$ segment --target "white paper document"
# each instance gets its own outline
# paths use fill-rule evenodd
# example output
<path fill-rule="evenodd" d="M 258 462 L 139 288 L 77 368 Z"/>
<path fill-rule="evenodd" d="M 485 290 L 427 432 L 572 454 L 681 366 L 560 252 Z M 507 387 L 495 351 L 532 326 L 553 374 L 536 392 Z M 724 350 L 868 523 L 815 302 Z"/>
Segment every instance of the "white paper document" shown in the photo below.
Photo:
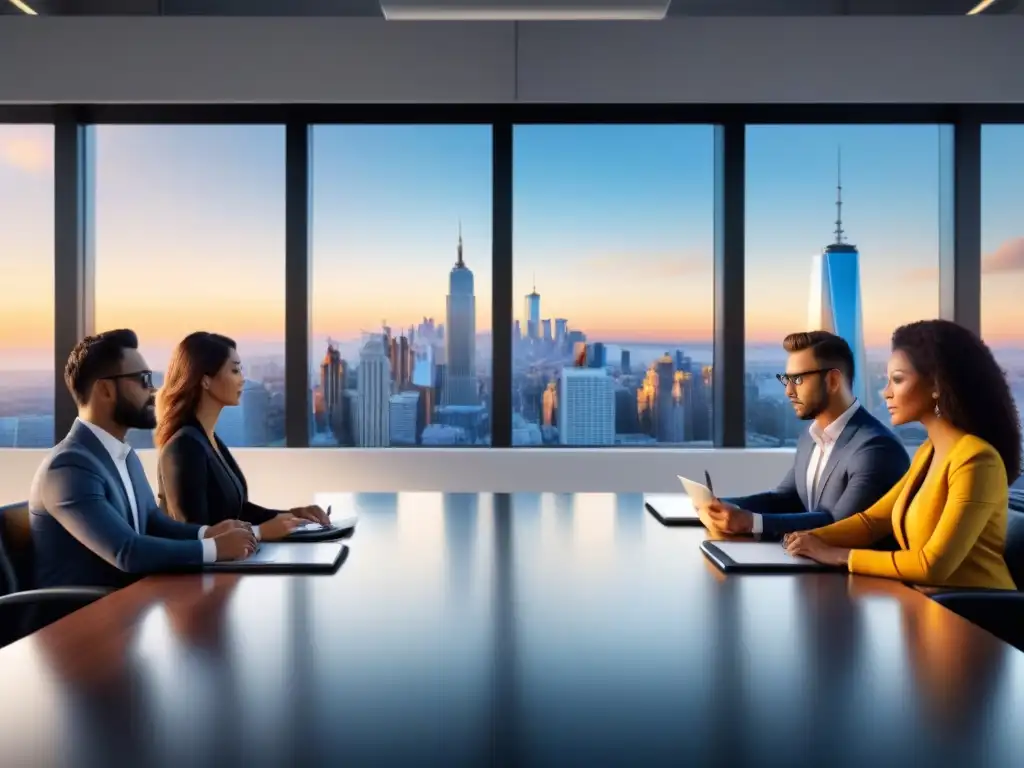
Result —
<path fill-rule="evenodd" d="M 707 505 L 714 499 L 714 495 L 710 489 L 705 485 L 681 476 L 677 476 L 681 482 L 685 491 L 695 506 L 700 507 Z"/>
<path fill-rule="evenodd" d="M 324 530 L 325 528 L 321 523 L 310 521 L 311 522 L 304 523 L 293 529 L 293 533 L 302 532 L 314 532 Z"/>
<path fill-rule="evenodd" d="M 321 532 L 319 531 L 338 530 L 344 531 L 354 527 L 358 521 L 358 514 L 354 512 L 350 513 L 340 513 L 331 517 L 329 525 L 325 526 L 319 523 L 311 521 L 303 524 L 294 529 L 292 533 Z"/>
<path fill-rule="evenodd" d="M 277 562 L 275 555 L 275 548 L 269 547 L 265 544 L 261 544 L 259 548 L 251 555 L 241 562 L 256 564 L 268 564 Z"/>
<path fill-rule="evenodd" d="M 696 509 L 691 499 L 685 494 L 678 493 L 676 494 L 644 494 L 644 503 L 655 510 L 660 517 L 666 520 L 693 519 L 699 518 Z"/>

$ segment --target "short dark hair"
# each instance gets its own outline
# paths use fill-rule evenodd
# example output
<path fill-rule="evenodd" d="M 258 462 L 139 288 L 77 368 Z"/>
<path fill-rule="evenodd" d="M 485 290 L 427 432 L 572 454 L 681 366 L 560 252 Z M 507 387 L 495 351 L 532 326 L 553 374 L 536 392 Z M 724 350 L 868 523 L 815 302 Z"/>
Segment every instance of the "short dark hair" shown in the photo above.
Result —
<path fill-rule="evenodd" d="M 95 383 L 102 378 L 116 374 L 125 349 L 138 349 L 138 339 L 136 333 L 127 329 L 117 329 L 86 337 L 77 344 L 72 351 L 65 366 L 64 379 L 69 391 L 77 404 L 81 407 L 88 401 Z"/>
<path fill-rule="evenodd" d="M 852 387 L 855 375 L 855 366 L 853 353 L 848 343 L 843 338 L 824 330 L 816 330 L 805 332 L 793 333 L 786 336 L 783 342 L 784 349 L 789 353 L 802 351 L 810 349 L 814 355 L 820 366 L 839 370 Z"/>

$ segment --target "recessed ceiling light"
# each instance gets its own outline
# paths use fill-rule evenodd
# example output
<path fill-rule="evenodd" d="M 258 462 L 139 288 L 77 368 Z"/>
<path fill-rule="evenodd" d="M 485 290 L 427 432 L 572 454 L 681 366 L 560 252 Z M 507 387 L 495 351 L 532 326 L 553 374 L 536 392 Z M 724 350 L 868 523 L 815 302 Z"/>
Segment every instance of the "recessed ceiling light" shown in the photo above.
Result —
<path fill-rule="evenodd" d="M 968 11 L 967 15 L 976 15 L 982 13 L 997 2 L 999 0 L 981 0 L 975 7 Z"/>
<path fill-rule="evenodd" d="M 521 21 L 586 20 L 660 20 L 665 17 L 670 0 L 380 0 L 381 10 L 387 20 L 442 21 Z"/>
<path fill-rule="evenodd" d="M 32 8 L 23 0 L 9 0 L 10 3 L 27 15 L 38 15 L 36 11 Z"/>

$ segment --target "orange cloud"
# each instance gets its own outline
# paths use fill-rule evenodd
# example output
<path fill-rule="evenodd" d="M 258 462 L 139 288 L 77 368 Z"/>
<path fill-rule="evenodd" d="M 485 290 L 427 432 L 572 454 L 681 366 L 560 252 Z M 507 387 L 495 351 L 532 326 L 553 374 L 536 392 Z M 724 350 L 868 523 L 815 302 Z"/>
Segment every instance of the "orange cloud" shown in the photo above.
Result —
<path fill-rule="evenodd" d="M 1024 272 L 1024 237 L 1010 238 L 989 254 L 983 256 L 981 269 L 983 274 L 992 274 Z M 939 279 L 939 267 L 923 267 L 905 271 L 903 276 L 906 280 L 919 282 Z"/>
<path fill-rule="evenodd" d="M 1024 237 L 1016 237 L 1004 242 L 994 251 L 986 256 L 983 261 L 982 270 L 986 273 L 1004 273 L 1024 271 Z"/>
<path fill-rule="evenodd" d="M 15 136 L 5 139 L 0 139 L 0 162 L 16 169 L 32 173 L 48 171 L 52 168 L 52 147 L 47 143 L 37 138 Z"/>

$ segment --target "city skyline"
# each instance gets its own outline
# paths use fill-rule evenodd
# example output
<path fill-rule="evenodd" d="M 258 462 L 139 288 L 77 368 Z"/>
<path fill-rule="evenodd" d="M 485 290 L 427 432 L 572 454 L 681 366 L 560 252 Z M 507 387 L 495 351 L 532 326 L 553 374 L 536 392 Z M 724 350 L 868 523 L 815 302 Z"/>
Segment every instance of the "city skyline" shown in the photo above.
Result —
<path fill-rule="evenodd" d="M 513 130 L 513 321 L 521 329 L 512 348 L 513 445 L 710 445 L 713 412 L 713 128 L 699 125 L 524 125 Z M 311 130 L 311 446 L 489 445 L 493 388 L 491 330 L 491 126 L 328 126 Z M 250 381 L 243 402 L 218 428 L 231 445 L 284 445 L 284 128 L 280 126 L 100 126 L 95 133 L 94 240 L 96 259 L 96 328 L 132 327 L 151 368 L 162 373 L 176 341 L 199 327 L 235 337 Z M 795 418 L 773 376 L 786 362 L 780 339 L 791 331 L 834 322 L 828 303 L 847 295 L 854 273 L 840 263 L 855 246 L 861 313 L 849 328 L 862 327 L 867 360 L 859 364 L 862 399 L 879 416 L 889 335 L 897 325 L 939 314 L 939 130 L 937 126 L 751 126 L 746 137 L 745 387 L 748 445 L 791 446 L 805 427 Z M 0 190 L 18 209 L 0 230 L 0 263 L 18 288 L 0 308 L 0 444 L 44 445 L 52 431 L 53 233 L 52 127 L 0 125 Z M 1005 366 L 1017 401 L 1024 401 L 1024 327 L 1017 300 L 1024 285 L 1024 243 L 1012 206 L 1024 187 L 1006 168 L 1024 140 L 1024 125 L 983 132 L 983 333 Z M 843 244 L 838 262 L 821 256 L 835 250 L 837 153 L 843 154 Z M 920 428 L 898 430 L 909 446 L 923 439 Z M 152 438 L 140 432 L 132 445 L 148 447 Z"/>
<path fill-rule="evenodd" d="M 713 183 L 711 126 L 516 126 L 514 138 L 514 303 L 517 319 L 536 272 L 543 302 L 596 336 L 635 343 L 697 342 L 711 338 Z M 162 353 L 195 327 L 213 328 L 238 338 L 252 356 L 283 341 L 284 129 L 280 126 L 99 126 L 96 132 L 97 328 L 129 325 Z M 477 277 L 477 332 L 490 330 L 490 126 L 316 126 L 313 131 L 313 336 L 354 337 L 401 308 L 412 318 L 444 316 L 445 279 L 461 220 L 468 263 Z M 749 126 L 747 133 L 747 343 L 770 344 L 806 320 L 776 296 L 807 280 L 806 260 L 829 241 L 835 147 L 844 146 L 847 232 L 862 253 L 866 342 L 880 348 L 898 323 L 937 314 L 938 130 L 936 126 Z M 0 239 L 4 271 L 17 277 L 1 303 L 0 350 L 5 368 L 49 368 L 52 339 L 52 126 L 0 125 L 0 192 L 18 208 Z M 986 338 L 998 346 L 1024 341 L 1015 300 L 1024 268 L 1024 245 L 1012 214 L 1015 181 L 1007 156 L 1021 147 L 1021 126 L 984 127 L 984 325 Z M 645 298 L 621 295 L 630 281 Z M 377 290 L 343 289 L 347 285 L 376 285 Z M 381 280 L 398 267 L 404 279 Z"/>

